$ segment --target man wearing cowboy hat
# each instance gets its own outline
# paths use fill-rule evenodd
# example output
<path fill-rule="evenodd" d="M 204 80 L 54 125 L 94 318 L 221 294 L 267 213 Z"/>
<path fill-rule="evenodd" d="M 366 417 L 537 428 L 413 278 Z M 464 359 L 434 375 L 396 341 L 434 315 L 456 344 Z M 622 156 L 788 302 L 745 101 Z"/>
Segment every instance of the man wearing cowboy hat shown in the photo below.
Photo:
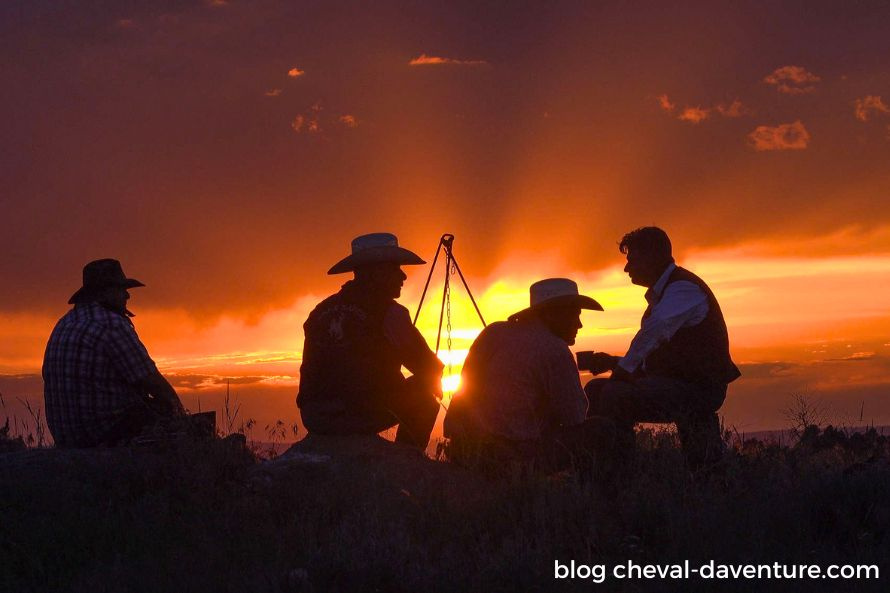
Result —
<path fill-rule="evenodd" d="M 185 414 L 182 405 L 174 389 L 160 373 L 138 337 L 130 319 L 133 315 L 126 307 L 129 296 L 128 289 L 145 286 L 140 281 L 126 277 L 119 262 L 113 258 L 89 262 L 83 269 L 83 284 L 68 301 L 75 306 L 58 321 L 48 341 L 42 369 L 47 423 L 57 447 L 89 447 L 122 443 L 140 434 L 145 428 L 162 419 Z"/>
<path fill-rule="evenodd" d="M 579 294 L 577 284 L 566 278 L 552 278 L 533 283 L 530 288 L 530 307 L 509 317 L 507 321 L 494 323 L 485 328 L 471 346 L 462 371 L 460 392 L 454 397 L 445 420 L 445 431 L 457 453 L 454 459 L 459 462 L 464 454 L 471 450 L 501 457 L 540 461 L 549 466 L 564 466 L 606 444 L 607 436 L 599 419 L 588 419 L 588 401 L 581 385 L 577 366 L 570 349 L 582 324 L 579 318 L 583 309 L 602 311 L 602 306 L 593 299 Z"/>
<path fill-rule="evenodd" d="M 730 356 L 727 326 L 716 298 L 705 282 L 693 273 L 675 264 L 669 236 L 659 227 L 643 227 L 627 233 L 620 242 L 619 249 L 626 257 L 625 271 L 633 283 L 647 288 L 645 296 L 648 306 L 643 316 L 640 328 L 623 358 L 595 352 L 590 370 L 596 374 L 612 370 L 610 379 L 593 379 L 585 387 L 595 412 L 615 419 L 621 440 L 630 451 L 634 445 L 633 425 L 637 422 L 675 422 L 683 449 L 690 470 L 718 461 L 724 451 L 717 413 L 726 396 L 728 384 L 741 375 Z"/>
<path fill-rule="evenodd" d="M 354 278 L 346 282 L 337 293 L 324 300 L 312 311 L 304 325 L 305 337 L 297 402 L 305 426 L 310 433 L 331 434 L 375 434 L 398 425 L 396 441 L 425 450 L 438 413 L 437 395 L 441 395 L 441 377 L 443 366 L 412 323 L 407 309 L 396 302 L 406 276 L 399 266 L 424 264 L 423 260 L 412 252 L 399 246 L 396 236 L 388 233 L 374 233 L 360 236 L 352 241 L 352 253 L 333 266 L 327 274 L 353 272 Z M 413 374 L 407 380 L 400 371 L 403 366 Z"/>

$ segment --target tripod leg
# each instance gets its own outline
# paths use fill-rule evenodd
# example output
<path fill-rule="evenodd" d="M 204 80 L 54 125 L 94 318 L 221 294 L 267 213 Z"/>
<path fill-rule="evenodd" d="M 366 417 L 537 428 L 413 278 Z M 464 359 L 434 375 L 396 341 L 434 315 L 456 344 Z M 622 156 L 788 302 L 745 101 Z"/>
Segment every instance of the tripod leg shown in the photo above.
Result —
<path fill-rule="evenodd" d="M 443 245 L 441 238 L 438 246 L 426 281 L 417 309 L 413 322 L 414 325 L 416 325 L 426 295 L 437 261 Z"/>
<path fill-rule="evenodd" d="M 446 255 L 450 255 L 450 259 L 454 266 L 463 284 L 479 318 L 485 328 L 486 323 L 477 304 L 467 283 L 453 254 L 449 251 Z"/>

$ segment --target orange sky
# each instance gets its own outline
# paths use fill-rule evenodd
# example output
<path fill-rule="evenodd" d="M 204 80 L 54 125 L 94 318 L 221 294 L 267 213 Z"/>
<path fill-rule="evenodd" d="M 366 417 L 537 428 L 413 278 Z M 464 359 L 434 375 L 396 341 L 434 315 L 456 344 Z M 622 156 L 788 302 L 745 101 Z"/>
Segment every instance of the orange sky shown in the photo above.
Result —
<path fill-rule="evenodd" d="M 219 392 L 222 377 L 234 377 L 243 398 L 257 401 L 257 415 L 292 415 L 305 314 L 343 280 L 324 275 L 357 234 L 385 229 L 429 259 L 441 232 L 456 234 L 455 250 L 487 319 L 495 320 L 524 305 L 528 283 L 546 276 L 570 276 L 607 307 L 605 313 L 586 313 L 578 347 L 622 352 L 643 310 L 642 291 L 626 282 L 615 243 L 631 228 L 654 223 L 669 230 L 679 259 L 713 285 L 729 321 L 734 355 L 745 367 L 723 410 L 741 427 L 781 426 L 781 410 L 794 392 L 817 393 L 841 410 L 864 408 L 866 419 L 889 423 L 890 297 L 890 10 L 883 4 L 814 2 L 745 7 L 732 2 L 549 3 L 524 10 L 469 2 L 342 4 L 263 1 L 59 4 L 38 0 L 0 5 L 0 32 L 7 50 L 0 55 L 1 107 L 9 117 L 0 142 L 0 278 L 0 392 L 40 394 L 31 374 L 38 373 L 44 342 L 90 259 L 117 256 L 128 273 L 149 285 L 134 292 L 135 324 L 152 354 L 190 398 Z M 456 349 L 466 349 L 476 326 L 465 302 L 455 297 Z M 415 269 L 401 299 L 413 312 L 427 269 Z M 436 322 L 425 318 L 420 325 L 432 344 Z"/>

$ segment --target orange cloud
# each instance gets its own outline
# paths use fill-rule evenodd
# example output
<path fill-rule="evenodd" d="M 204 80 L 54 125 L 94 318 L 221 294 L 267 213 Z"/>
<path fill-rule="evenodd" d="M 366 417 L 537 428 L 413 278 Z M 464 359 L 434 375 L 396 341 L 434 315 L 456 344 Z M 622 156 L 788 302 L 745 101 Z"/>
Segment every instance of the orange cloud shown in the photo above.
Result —
<path fill-rule="evenodd" d="M 299 133 L 301 132 L 305 122 L 305 118 L 301 115 L 297 115 L 291 123 L 291 127 L 293 128 L 295 132 Z"/>
<path fill-rule="evenodd" d="M 288 76 L 292 78 L 296 78 L 301 76 L 305 74 L 305 71 L 302 70 L 296 67 L 292 68 L 288 71 Z"/>
<path fill-rule="evenodd" d="M 776 86 L 778 91 L 785 94 L 802 94 L 811 92 L 815 90 L 814 83 L 821 81 L 820 77 L 799 66 L 784 66 L 777 69 L 763 79 L 764 83 Z"/>
<path fill-rule="evenodd" d="M 871 115 L 878 113 L 890 113 L 890 108 L 882 100 L 880 96 L 869 95 L 861 99 L 856 99 L 854 103 L 854 113 L 856 118 L 864 122 L 868 120 Z"/>
<path fill-rule="evenodd" d="M 785 150 L 798 150 L 807 149 L 811 136 L 800 120 L 791 123 L 778 125 L 774 127 L 766 126 L 759 126 L 752 132 L 748 136 L 751 146 L 758 151 Z"/>
<path fill-rule="evenodd" d="M 356 117 L 349 114 L 345 114 L 339 117 L 339 121 L 345 125 L 345 126 L 350 128 L 354 128 L 358 126 L 358 121 Z"/>
<path fill-rule="evenodd" d="M 279 96 L 282 92 L 282 89 L 281 89 L 275 88 L 277 89 L 272 89 L 265 92 L 265 96 L 270 97 L 275 97 Z"/>
<path fill-rule="evenodd" d="M 135 25 L 135 21 L 132 19 L 120 19 L 116 22 L 116 26 L 120 28 L 131 28 Z"/>
<path fill-rule="evenodd" d="M 713 107 L 708 107 L 704 108 L 699 106 L 692 107 L 688 106 L 682 109 L 676 117 L 677 119 L 694 124 L 698 124 L 705 120 L 710 118 L 711 114 L 715 111 L 724 117 L 731 118 L 735 118 L 750 114 L 751 110 L 744 106 L 740 99 L 736 99 L 728 104 L 720 103 Z M 660 108 L 666 113 L 673 114 L 676 107 L 675 103 L 671 102 L 667 94 L 663 94 L 656 97 Z"/>
<path fill-rule="evenodd" d="M 674 103 L 670 102 L 669 98 L 667 94 L 662 94 L 657 97 L 657 100 L 661 109 L 667 112 L 673 112 L 676 106 Z"/>
<path fill-rule="evenodd" d="M 687 107 L 679 114 L 678 119 L 694 124 L 697 124 L 703 121 L 709 117 L 710 110 L 697 107 Z"/>
<path fill-rule="evenodd" d="M 715 109 L 724 117 L 733 118 L 741 117 L 750 113 L 750 110 L 742 104 L 740 100 L 737 99 L 728 105 L 724 104 L 718 104 Z"/>
<path fill-rule="evenodd" d="M 488 62 L 483 60 L 464 60 L 434 56 L 429 56 L 425 54 L 421 54 L 421 55 L 409 61 L 409 65 L 413 66 L 436 65 L 468 65 L 475 66 L 488 64 Z"/>

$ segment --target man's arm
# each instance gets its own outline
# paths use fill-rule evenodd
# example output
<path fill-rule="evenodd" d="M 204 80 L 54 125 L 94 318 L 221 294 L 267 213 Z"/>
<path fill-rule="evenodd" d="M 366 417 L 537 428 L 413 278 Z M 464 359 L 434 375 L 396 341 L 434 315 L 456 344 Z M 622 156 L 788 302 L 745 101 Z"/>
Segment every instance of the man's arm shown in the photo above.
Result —
<path fill-rule="evenodd" d="M 402 364 L 427 387 L 429 391 L 439 396 L 442 394 L 441 379 L 444 365 L 431 350 L 423 337 L 412 323 L 407 308 L 394 303 L 387 311 L 384 320 L 384 333 L 387 339 L 397 350 L 400 354 Z"/>
<path fill-rule="evenodd" d="M 668 285 L 663 294 L 661 299 L 652 309 L 650 316 L 643 320 L 641 327 L 633 339 L 626 355 L 617 362 L 616 370 L 621 378 L 627 377 L 639 368 L 643 362 L 658 346 L 671 338 L 682 327 L 699 323 L 704 319 L 708 312 L 707 295 L 696 285 L 687 281 L 679 281 Z"/>
<path fill-rule="evenodd" d="M 125 380 L 135 388 L 140 394 L 149 395 L 166 405 L 176 414 L 185 414 L 184 408 L 174 389 L 158 370 L 156 365 L 139 339 L 131 323 L 127 320 L 112 324 L 105 336 L 105 344 L 110 361 Z"/>
<path fill-rule="evenodd" d="M 137 388 L 141 391 L 155 398 L 169 407 L 175 415 L 183 415 L 186 413 L 184 408 L 178 395 L 173 387 L 156 368 L 153 373 L 141 380 L 137 384 Z"/>
<path fill-rule="evenodd" d="M 559 424 L 565 426 L 570 426 L 579 424 L 585 420 L 588 407 L 588 400 L 581 384 L 578 369 L 572 355 L 567 346 L 563 346 L 564 351 L 555 350 L 542 353 L 541 360 L 544 372 L 544 381 L 551 418 Z"/>

